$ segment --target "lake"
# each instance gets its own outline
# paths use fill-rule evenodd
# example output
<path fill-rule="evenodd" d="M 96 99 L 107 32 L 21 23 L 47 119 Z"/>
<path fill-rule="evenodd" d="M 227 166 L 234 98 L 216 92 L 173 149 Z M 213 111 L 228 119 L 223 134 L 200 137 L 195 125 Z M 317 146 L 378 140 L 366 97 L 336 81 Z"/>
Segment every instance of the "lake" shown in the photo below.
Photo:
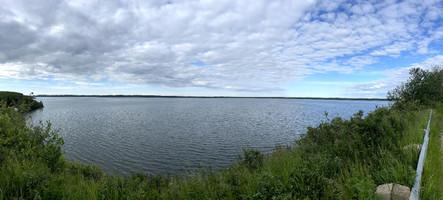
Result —
<path fill-rule="evenodd" d="M 81 162 L 87 164 L 101 165 L 103 172 L 113 174 L 129 175 L 133 172 L 138 172 L 152 174 L 180 174 L 184 172 L 209 167 L 214 171 L 224 168 L 237 161 L 238 154 L 242 153 L 242 148 L 254 148 L 266 153 L 272 152 L 276 145 L 288 145 L 305 133 L 308 126 L 316 126 L 322 121 L 326 120 L 325 111 L 329 113 L 329 118 L 339 116 L 346 119 L 356 112 L 362 110 L 367 113 L 373 110 L 378 106 L 386 106 L 388 101 L 336 100 L 278 99 L 248 98 L 159 98 L 125 97 L 41 97 L 36 99 L 43 101 L 45 108 L 31 113 L 30 123 L 49 120 L 63 138 L 65 143 L 62 148 L 67 159 Z"/>

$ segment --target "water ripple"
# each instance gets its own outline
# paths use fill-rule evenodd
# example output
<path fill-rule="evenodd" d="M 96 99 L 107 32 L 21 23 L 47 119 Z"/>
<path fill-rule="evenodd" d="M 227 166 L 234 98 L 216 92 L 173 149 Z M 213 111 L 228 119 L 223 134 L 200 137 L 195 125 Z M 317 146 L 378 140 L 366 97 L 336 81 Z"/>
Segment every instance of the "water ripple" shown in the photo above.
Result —
<path fill-rule="evenodd" d="M 388 105 L 383 101 L 346 101 L 324 100 L 268 99 L 209 99 L 187 98 L 78 98 L 46 97 L 37 99 L 43 101 L 45 109 L 32 113 L 31 123 L 50 120 L 55 128 L 60 129 L 59 134 L 66 140 L 63 148 L 66 158 L 88 164 L 97 164 L 102 166 L 104 172 L 112 174 L 118 173 L 124 175 L 129 175 L 133 172 L 139 172 L 153 174 L 182 173 L 188 170 L 196 170 L 202 167 L 210 167 L 214 170 L 225 168 L 237 160 L 237 155 L 241 153 L 243 148 L 255 148 L 267 153 L 272 151 L 277 144 L 289 144 L 305 132 L 307 126 L 314 126 L 325 120 L 324 111 L 328 112 L 330 117 L 340 116 L 346 119 L 359 110 L 367 112 L 372 111 L 376 105 Z"/>

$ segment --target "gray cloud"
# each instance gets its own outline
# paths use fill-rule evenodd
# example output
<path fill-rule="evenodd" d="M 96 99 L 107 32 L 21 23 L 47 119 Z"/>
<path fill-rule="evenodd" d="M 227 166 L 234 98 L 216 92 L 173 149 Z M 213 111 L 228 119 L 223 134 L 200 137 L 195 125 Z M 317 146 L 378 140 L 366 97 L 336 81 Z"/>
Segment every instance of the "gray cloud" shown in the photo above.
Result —
<path fill-rule="evenodd" d="M 0 6 L 0 77 L 28 79 L 59 79 L 80 82 L 91 80 L 111 81 L 172 87 L 198 87 L 256 91 L 277 90 L 283 85 L 310 74 L 331 71 L 351 73 L 377 61 L 379 56 L 398 57 L 403 52 L 430 53 L 429 44 L 442 38 L 441 19 L 443 10 L 441 1 L 427 1 L 423 2 L 405 1 L 398 3 L 386 1 L 381 2 L 371 1 L 354 3 L 343 1 L 256 1 L 114 1 L 106 2 L 90 0 L 80 1 L 5 1 Z M 202 62 L 203 66 L 193 65 L 192 62 Z"/>

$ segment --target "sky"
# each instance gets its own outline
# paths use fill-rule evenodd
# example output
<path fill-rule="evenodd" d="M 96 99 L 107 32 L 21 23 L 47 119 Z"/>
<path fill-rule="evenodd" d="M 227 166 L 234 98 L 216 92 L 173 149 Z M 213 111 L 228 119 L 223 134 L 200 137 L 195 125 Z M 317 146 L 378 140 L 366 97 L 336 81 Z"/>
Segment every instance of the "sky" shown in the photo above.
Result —
<path fill-rule="evenodd" d="M 407 80 L 409 68 L 416 67 L 430 69 L 437 65 L 443 65 L 443 0 L 396 1 L 284 0 L 125 0 L 118 1 L 76 0 L 65 1 L 61 0 L 0 0 L 0 90 L 39 94 L 127 94 L 164 95 L 220 96 L 338 97 L 355 98 L 385 98 L 386 93 Z"/>

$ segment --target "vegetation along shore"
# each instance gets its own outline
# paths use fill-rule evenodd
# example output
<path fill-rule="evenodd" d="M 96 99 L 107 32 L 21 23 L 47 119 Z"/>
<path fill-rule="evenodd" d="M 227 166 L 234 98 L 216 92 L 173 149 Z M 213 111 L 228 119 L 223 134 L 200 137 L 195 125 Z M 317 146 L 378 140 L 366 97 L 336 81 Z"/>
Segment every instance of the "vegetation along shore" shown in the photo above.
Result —
<path fill-rule="evenodd" d="M 423 140 L 423 129 L 428 121 L 429 109 L 433 108 L 429 149 L 424 169 L 421 194 L 421 199 L 443 199 L 443 157 L 441 140 L 443 129 L 443 68 L 427 70 L 417 68 L 410 71 L 410 78 L 403 84 L 388 93 L 387 98 L 393 103 L 388 107 L 382 107 L 364 116 L 363 112 L 357 112 L 349 119 L 335 118 L 327 119 L 316 127 L 309 127 L 301 139 L 288 146 L 278 146 L 273 153 L 266 155 L 252 149 L 245 149 L 238 162 L 223 170 L 213 173 L 205 171 L 178 176 L 153 176 L 146 174 L 134 174 L 129 177 L 103 174 L 99 167 L 68 161 L 64 158 L 61 148 L 63 140 L 52 127 L 50 123 L 33 126 L 28 126 L 22 112 L 13 111 L 15 107 L 20 107 L 27 111 L 35 109 L 41 104 L 30 97 L 10 92 L 1 92 L 0 125 L 0 199 L 381 199 L 375 192 L 378 185 L 392 183 L 413 187 L 419 151 L 415 148 L 403 148 L 411 144 L 421 144 Z"/>
<path fill-rule="evenodd" d="M 42 102 L 35 101 L 31 93 L 31 95 L 27 96 L 20 93 L 14 92 L 4 91 L 0 91 L 0 102 L 4 104 L 4 106 L 9 107 L 13 107 L 19 109 L 23 112 L 27 112 L 36 110 L 44 107 Z"/>

